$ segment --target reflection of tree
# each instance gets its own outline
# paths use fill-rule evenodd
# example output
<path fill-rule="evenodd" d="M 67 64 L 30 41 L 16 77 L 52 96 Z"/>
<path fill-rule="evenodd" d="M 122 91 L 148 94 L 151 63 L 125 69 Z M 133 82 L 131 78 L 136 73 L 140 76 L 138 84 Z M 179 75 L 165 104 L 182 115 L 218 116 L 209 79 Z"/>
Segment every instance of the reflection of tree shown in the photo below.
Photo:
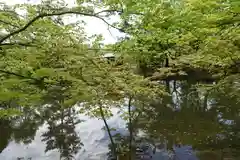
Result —
<path fill-rule="evenodd" d="M 46 147 L 45 152 L 50 151 L 48 150 L 58 149 L 60 153 L 60 157 L 66 159 L 71 159 L 75 153 L 76 154 L 81 147 L 82 143 L 81 144 L 80 139 L 75 131 L 75 125 L 80 122 L 76 120 L 76 116 L 74 115 L 75 113 L 70 109 L 60 110 L 62 109 L 59 110 L 52 110 L 54 111 L 49 110 L 47 111 L 50 116 L 47 121 L 48 127 L 48 131 L 43 134 L 42 137 L 43 137 L 42 141 L 46 142 Z"/>
<path fill-rule="evenodd" d="M 221 92 L 219 90 L 208 92 L 201 92 L 196 88 L 195 83 L 185 82 L 167 83 L 166 87 L 168 92 L 173 96 L 171 97 L 165 97 L 162 102 L 162 103 L 149 106 L 143 109 L 143 113 L 140 118 L 137 127 L 147 133 L 149 137 L 153 137 L 157 139 L 168 139 L 168 147 L 171 148 L 173 144 L 179 143 L 191 145 L 198 150 L 214 150 L 219 151 L 231 148 L 232 152 L 236 151 L 240 146 L 239 124 L 237 120 L 239 117 L 239 107 L 237 97 L 239 101 L 239 96 L 229 95 L 225 93 L 233 93 L 233 91 L 225 90 Z M 226 120 L 232 120 L 232 125 L 227 124 L 220 118 L 225 118 L 225 122 L 229 122 Z M 178 86 L 180 89 L 176 89 Z M 173 87 L 170 85 L 173 84 Z"/>
<path fill-rule="evenodd" d="M 228 81 L 222 81 L 225 83 L 221 83 L 221 87 L 219 87 L 212 92 L 209 97 L 212 99 L 212 105 L 218 112 L 220 119 L 222 129 L 218 136 L 214 137 L 213 136 L 211 140 L 209 140 L 209 138 L 205 140 L 208 148 L 213 148 L 216 150 L 220 150 L 221 152 L 222 157 L 236 157 L 240 158 L 240 154 L 239 150 L 240 146 L 240 111 L 239 106 L 240 98 L 239 81 L 239 77 L 234 78 L 234 76 L 226 80 Z M 206 148 L 206 144 L 205 146 L 201 146 Z"/>
<path fill-rule="evenodd" d="M 10 123 L 8 120 L 0 120 L 0 154 L 8 144 L 8 143 L 11 138 L 11 130 L 12 132 L 11 128 Z"/>
<path fill-rule="evenodd" d="M 22 108 L 23 114 L 20 116 L 9 118 L 6 120 L 1 119 L 0 122 L 0 151 L 1 151 L 6 147 L 7 147 L 9 141 L 14 140 L 18 143 L 22 142 L 25 144 L 31 143 L 31 142 L 34 138 L 37 130 L 39 126 L 43 124 L 43 119 L 34 111 L 29 108 L 27 109 Z"/>
<path fill-rule="evenodd" d="M 68 108 L 72 106 L 64 108 L 63 103 L 64 105 L 64 101 L 69 97 L 66 86 L 64 90 L 63 87 L 61 87 L 55 86 L 57 87 L 53 87 L 48 90 L 48 94 L 44 97 L 43 96 L 44 102 L 45 103 L 47 103 L 44 114 L 44 117 L 47 121 L 48 127 L 48 131 L 43 134 L 42 137 L 43 137 L 42 141 L 46 142 L 46 147 L 45 152 L 56 149 L 58 149 L 60 153 L 60 159 L 72 159 L 75 153 L 76 154 L 77 153 L 83 144 L 81 143 L 80 139 L 75 131 L 75 125 L 81 122 L 77 118 L 76 111 L 72 108 Z"/>
<path fill-rule="evenodd" d="M 131 117 L 131 121 L 127 122 L 126 124 L 126 128 L 128 128 L 129 134 L 130 135 L 123 135 L 120 133 L 118 133 L 113 136 L 112 136 L 114 140 L 114 146 L 113 146 L 111 142 L 108 146 L 109 151 L 108 154 L 108 160 L 115 160 L 115 159 L 112 153 L 113 147 L 115 146 L 116 154 L 119 160 L 132 160 L 139 159 L 139 157 L 138 150 L 139 148 L 144 150 L 144 148 L 143 144 L 150 144 L 154 145 L 154 143 L 151 139 L 144 137 L 140 137 L 138 134 L 139 131 L 135 125 L 137 122 L 137 120 L 139 113 L 137 113 L 137 115 L 132 114 L 130 108 L 131 110 L 131 106 L 129 109 L 130 104 L 128 107 L 128 115 L 123 115 L 122 114 L 123 118 L 129 119 L 129 114 Z M 148 156 L 150 154 L 143 152 L 142 153 L 146 156 Z M 139 111 L 137 111 L 135 110 L 135 113 Z M 115 130 L 114 127 L 113 130 Z"/>
<path fill-rule="evenodd" d="M 143 138 L 136 135 L 134 135 L 134 139 L 132 139 L 134 143 L 132 143 L 131 150 L 129 147 L 130 143 L 129 145 L 130 136 L 125 136 L 118 134 L 114 136 L 117 154 L 118 156 L 118 160 L 128 160 L 132 159 L 133 160 L 137 159 L 141 159 L 141 156 L 145 155 L 146 156 L 150 156 L 151 153 L 148 151 L 151 151 L 151 149 L 149 150 L 151 142 L 149 142 L 149 139 Z M 113 160 L 112 154 L 111 149 L 112 151 L 112 144 L 108 144 L 110 145 L 108 146 L 110 151 L 108 153 L 108 158 L 109 160 Z M 138 152 L 141 151 L 141 153 Z"/>
<path fill-rule="evenodd" d="M 34 109 L 30 110 L 30 108 L 25 108 L 23 112 L 24 114 L 20 116 L 16 119 L 12 120 L 12 121 L 13 139 L 18 143 L 22 142 L 26 144 L 31 143 L 31 142 L 34 138 L 37 130 L 38 130 L 39 126 L 43 124 L 44 120 L 39 114 L 34 111 Z"/>
<path fill-rule="evenodd" d="M 48 104 L 38 108 L 32 107 L 22 107 L 18 108 L 24 113 L 20 116 L 14 117 L 10 119 L 4 120 L 0 120 L 0 153 L 8 145 L 9 141 L 14 140 L 18 143 L 22 142 L 25 144 L 31 143 L 35 136 L 37 129 L 46 121 L 48 125 L 48 131 L 41 136 L 43 137 L 42 141 L 46 142 L 46 152 L 50 150 L 57 149 L 59 150 L 62 159 L 72 159 L 73 155 L 81 148 L 82 144 L 79 137 L 75 131 L 75 125 L 80 122 L 77 118 L 77 114 L 73 108 L 66 107 L 65 103 L 64 105 L 65 100 L 71 99 L 70 94 L 66 91 L 68 91 L 66 86 L 63 90 L 63 83 L 61 87 L 57 86 L 49 87 L 48 92 L 43 98 L 43 104 Z"/>

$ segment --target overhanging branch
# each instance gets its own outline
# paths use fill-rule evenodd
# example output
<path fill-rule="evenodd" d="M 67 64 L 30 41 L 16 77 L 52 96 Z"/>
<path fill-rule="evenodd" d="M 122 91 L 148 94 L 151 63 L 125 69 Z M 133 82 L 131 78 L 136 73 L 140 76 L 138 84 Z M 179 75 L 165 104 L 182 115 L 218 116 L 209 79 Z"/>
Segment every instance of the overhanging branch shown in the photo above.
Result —
<path fill-rule="evenodd" d="M 121 31 L 121 29 L 109 23 L 103 18 L 97 15 L 98 13 L 99 15 L 99 12 L 96 14 L 85 13 L 77 11 L 61 11 L 63 12 L 52 13 L 48 13 L 50 14 L 44 13 L 40 14 L 32 19 L 26 24 L 23 27 L 16 30 L 8 34 L 2 38 L 0 40 L 0 44 L 1 44 L 6 40 L 11 37 L 18 34 L 19 33 L 24 31 L 36 21 L 39 19 L 46 17 L 57 16 L 68 14 L 73 14 L 86 16 L 90 17 L 94 17 L 99 19 L 101 20 L 109 26 L 116 29 Z"/>
<path fill-rule="evenodd" d="M 44 78 L 40 78 L 40 79 L 32 77 L 26 76 L 13 72 L 0 69 L 0 73 L 4 73 L 8 75 L 12 75 L 23 79 L 33 80 L 35 82 L 31 83 L 34 85 L 41 86 L 42 88 L 42 84 L 47 85 L 51 85 L 55 84 L 50 82 L 46 82 L 45 83 Z"/>
<path fill-rule="evenodd" d="M 20 75 L 20 74 L 9 71 L 4 70 L 0 69 L 0 72 L 3 73 L 10 75 L 12 75 L 22 78 L 26 79 L 39 80 L 31 77 L 29 77 L 22 75 Z"/>
<path fill-rule="evenodd" d="M 33 42 L 20 43 L 22 42 L 18 42 L 14 43 L 4 43 L 0 44 L 2 46 L 17 46 L 15 45 L 19 46 L 30 47 L 36 47 L 38 46 L 31 43 Z"/>

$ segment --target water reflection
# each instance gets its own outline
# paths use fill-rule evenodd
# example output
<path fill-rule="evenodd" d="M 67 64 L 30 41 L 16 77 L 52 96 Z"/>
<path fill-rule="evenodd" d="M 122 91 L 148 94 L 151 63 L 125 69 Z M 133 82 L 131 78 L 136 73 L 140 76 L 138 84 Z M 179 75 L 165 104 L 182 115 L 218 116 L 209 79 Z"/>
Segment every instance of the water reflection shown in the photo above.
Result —
<path fill-rule="evenodd" d="M 1 120 L 3 121 L 0 121 L 0 138 L 1 136 L 0 143 L 0 154 L 8 144 L 9 140 L 10 142 L 11 136 L 11 126 L 9 122 L 10 121 L 5 120 Z"/>
<path fill-rule="evenodd" d="M 164 82 L 169 95 L 164 97 L 161 102 L 147 102 L 140 106 L 137 106 L 132 120 L 134 145 L 132 149 L 139 154 L 134 154 L 134 156 L 145 153 L 144 146 L 148 145 L 152 150 L 150 155 L 153 159 L 164 160 L 168 160 L 171 152 L 173 154 L 178 152 L 184 147 L 188 149 L 192 147 L 193 153 L 197 155 L 200 160 L 220 160 L 227 158 L 234 160 L 240 158 L 240 137 L 239 94 L 230 95 L 227 93 L 232 93 L 235 88 L 230 85 L 224 85 L 221 90 L 215 90 L 199 89 L 199 83 L 191 81 L 175 81 Z M 84 146 L 77 131 L 83 128 L 80 123 L 79 114 L 73 109 L 62 105 L 64 96 L 67 96 L 67 91 L 59 90 L 54 88 L 43 98 L 46 105 L 37 111 L 32 109 L 27 109 L 24 115 L 22 116 L 0 121 L 0 153 L 6 148 L 13 139 L 18 143 L 30 144 L 32 142 L 36 142 L 36 131 L 45 123 L 46 127 L 44 132 L 39 136 L 42 142 L 45 143 L 45 152 L 47 153 L 57 149 L 62 159 L 82 159 L 90 160 L 88 155 L 83 158 L 78 154 L 86 145 L 88 150 L 92 150 L 89 154 L 95 154 L 94 158 L 99 159 L 97 148 L 101 148 L 109 137 L 103 135 L 101 130 L 103 123 L 99 126 L 99 122 L 85 123 L 85 131 L 91 128 L 99 128 L 99 130 L 91 130 L 95 133 L 85 134 Z M 128 159 L 129 139 L 128 134 L 121 135 L 121 131 L 120 134 L 115 134 L 115 139 L 118 149 L 118 153 L 121 154 L 121 160 Z M 121 120 L 116 113 L 112 125 Z M 125 132 L 129 125 L 125 125 Z M 111 144 L 108 149 L 111 150 Z M 181 157 L 177 157 L 182 160 Z"/>
<path fill-rule="evenodd" d="M 76 113 L 73 109 L 69 108 L 69 109 L 58 110 L 58 108 L 56 107 L 50 107 L 50 110 L 49 107 L 46 111 L 45 116 L 48 126 L 48 130 L 42 135 L 42 141 L 46 143 L 46 147 L 45 152 L 56 149 L 60 152 L 60 159 L 72 159 L 77 152 L 81 149 L 82 144 L 80 138 L 75 131 L 75 125 L 81 122 L 77 119 Z"/>
<path fill-rule="evenodd" d="M 76 132 L 74 126 L 81 122 L 77 117 L 77 113 L 73 109 L 67 108 L 69 109 L 60 109 L 56 107 L 51 106 L 45 107 L 44 112 L 39 115 L 29 111 L 24 114 L 24 116 L 13 118 L 15 119 L 3 120 L 0 121 L 0 153 L 7 147 L 8 143 L 13 140 L 17 143 L 21 143 L 25 145 L 29 144 L 34 140 L 36 133 L 40 126 L 42 126 L 44 122 L 48 126 L 46 131 L 41 135 L 41 139 L 46 145 L 45 153 L 46 152 L 57 149 L 59 151 L 61 159 L 71 159 L 81 148 L 82 144 L 80 138 Z"/>
<path fill-rule="evenodd" d="M 11 140 L 13 140 L 18 143 L 22 143 L 27 144 L 31 143 L 34 139 L 34 137 L 39 126 L 43 124 L 43 120 L 42 119 L 35 111 L 25 108 L 24 110 L 28 111 L 23 115 L 10 119 L 5 119 L 0 120 L 0 137 L 1 137 L 0 142 L 0 146 L 1 146 L 0 150 L 2 153 L 2 151 L 8 144 Z"/>
<path fill-rule="evenodd" d="M 39 127 L 40 126 L 44 123 L 44 121 L 39 114 L 35 110 L 28 108 L 24 108 L 24 114 L 14 119 L 11 119 L 12 133 L 12 138 L 18 143 L 23 142 L 21 143 L 27 144 L 31 143 L 34 139 L 35 134 Z"/>
<path fill-rule="evenodd" d="M 75 131 L 75 125 L 81 122 L 77 117 L 77 113 L 73 107 L 64 105 L 64 102 L 70 99 L 71 96 L 69 90 L 72 82 L 66 81 L 61 81 L 59 85 L 50 87 L 47 93 L 43 98 L 43 104 L 46 104 L 42 115 L 48 125 L 48 129 L 42 136 L 42 141 L 46 143 L 46 147 L 45 152 L 56 149 L 60 152 L 60 159 L 64 159 L 69 160 L 73 158 L 75 154 L 77 154 L 83 144 L 80 139 L 80 138 Z"/>
<path fill-rule="evenodd" d="M 166 96 L 162 104 L 152 104 L 150 107 L 148 106 L 143 109 L 144 113 L 140 117 L 136 127 L 145 132 L 147 136 L 157 140 L 167 140 L 167 149 L 172 150 L 174 145 L 182 146 L 187 145 L 191 145 L 196 150 L 200 157 L 205 160 L 210 154 L 209 159 L 213 158 L 214 155 L 216 159 L 231 158 L 238 157 L 240 152 L 240 143 L 239 108 L 236 94 L 232 96 L 225 94 L 229 92 L 229 88 L 225 88 L 221 93 L 219 90 L 213 90 L 205 92 L 198 90 L 196 82 L 167 82 L 166 89 L 170 94 L 171 96 Z"/>
<path fill-rule="evenodd" d="M 0 120 L 1 134 L 1 152 L 7 146 L 9 142 L 13 140 L 17 143 L 22 143 L 25 145 L 30 144 L 34 140 L 36 133 L 40 126 L 44 124 L 48 126 L 46 131 L 41 135 L 41 141 L 45 143 L 46 145 L 45 151 L 46 153 L 52 150 L 57 150 L 60 154 L 60 159 L 72 159 L 77 152 L 81 149 L 82 144 L 80 138 L 77 134 L 75 130 L 75 125 L 81 122 L 77 116 L 77 112 L 72 108 L 68 108 L 63 105 L 65 100 L 67 100 L 68 87 L 63 87 L 70 84 L 60 82 L 62 86 L 53 86 L 49 88 L 46 94 L 42 98 L 42 107 L 30 108 L 20 108 L 24 114 L 20 116 L 7 120 Z M 25 157 L 17 157 L 21 159 Z"/>

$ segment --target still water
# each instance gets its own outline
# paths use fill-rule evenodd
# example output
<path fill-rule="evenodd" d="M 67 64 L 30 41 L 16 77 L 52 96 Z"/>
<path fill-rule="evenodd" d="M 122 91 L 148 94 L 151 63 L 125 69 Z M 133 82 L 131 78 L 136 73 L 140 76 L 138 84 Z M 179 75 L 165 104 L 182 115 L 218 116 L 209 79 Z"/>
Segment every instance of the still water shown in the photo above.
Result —
<path fill-rule="evenodd" d="M 66 117 L 63 118 L 65 124 L 60 124 L 62 116 L 58 117 L 58 125 L 52 125 L 52 129 L 50 126 L 50 122 L 44 122 L 44 124 L 38 126 L 35 124 L 31 124 L 31 121 L 29 119 L 23 120 L 17 120 L 12 123 L 18 123 L 10 128 L 6 128 L 6 124 L 2 124 L 1 129 L 1 149 L 2 151 L 0 155 L 0 160 L 16 160 L 20 157 L 27 159 L 28 158 L 32 158 L 32 160 L 51 160 L 60 159 L 60 152 L 62 153 L 61 157 L 69 157 L 70 160 L 72 156 L 76 159 L 87 160 L 93 160 L 106 159 L 106 154 L 108 151 L 109 138 L 106 131 L 102 129 L 104 125 L 103 121 L 95 118 L 90 118 L 86 116 L 82 115 L 75 116 L 72 114 L 66 122 Z M 109 126 L 116 128 L 119 133 L 123 134 L 127 134 L 127 131 L 125 127 L 125 123 L 120 116 L 121 113 L 117 114 L 118 109 L 112 109 L 114 116 L 108 120 Z M 8 144 L 4 144 L 8 146 L 2 146 L 5 140 L 2 139 L 8 138 Z M 61 129 L 64 133 L 64 135 L 60 135 Z M 3 129 L 4 130 L 10 133 L 2 133 Z M 77 120 L 82 120 L 83 122 L 78 123 Z M 73 123 L 69 123 L 68 121 L 74 121 Z"/>
<path fill-rule="evenodd" d="M 166 85 L 168 91 L 170 95 L 162 98 L 162 102 L 144 104 L 140 106 L 136 106 L 134 113 L 133 125 L 135 136 L 141 137 L 145 142 L 155 146 L 156 152 L 152 156 L 152 160 L 170 160 L 173 153 L 180 155 L 187 150 L 187 154 L 193 154 L 192 160 L 240 160 L 240 120 L 238 95 L 228 95 L 226 91 L 217 91 L 205 92 L 196 88 L 196 84 L 181 82 L 172 82 Z M 106 160 L 109 149 L 109 138 L 107 132 L 103 130 L 104 124 L 102 120 L 77 113 L 78 107 L 60 110 L 58 107 L 45 106 L 39 110 L 25 109 L 24 115 L 7 120 L 0 120 L 0 160 L 15 160 L 19 159 L 46 160 L 72 159 L 81 160 Z M 112 132 L 112 136 L 118 133 L 122 136 L 128 136 L 127 121 L 123 120 L 122 115 L 124 111 L 119 112 L 119 108 L 112 108 L 113 116 L 107 122 L 111 128 L 116 128 Z M 177 159 L 184 160 L 188 159 L 183 156 Z M 184 152 L 180 150 L 186 148 Z"/>

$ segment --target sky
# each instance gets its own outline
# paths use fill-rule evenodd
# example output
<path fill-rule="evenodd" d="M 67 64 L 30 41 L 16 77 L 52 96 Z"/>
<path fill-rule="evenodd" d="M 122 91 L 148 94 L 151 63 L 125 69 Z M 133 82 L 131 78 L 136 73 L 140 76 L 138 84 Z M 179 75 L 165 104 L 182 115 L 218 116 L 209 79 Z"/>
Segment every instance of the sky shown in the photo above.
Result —
<path fill-rule="evenodd" d="M 124 36 L 123 33 L 121 33 L 117 30 L 113 28 L 108 28 L 107 24 L 100 20 L 96 18 L 86 17 L 81 18 L 87 23 L 85 27 L 86 34 L 90 36 L 96 34 L 102 34 L 104 38 L 103 44 L 109 44 L 114 43 L 116 42 L 118 37 L 120 37 Z M 22 3 L 29 3 L 36 4 L 41 2 L 41 0 L 0 0 L 0 2 L 4 2 L 9 5 L 12 5 Z M 69 6 L 70 7 L 74 6 L 75 4 L 75 0 L 65 0 Z M 75 18 L 67 17 L 66 20 L 68 22 L 75 22 L 76 20 Z M 113 17 L 109 22 L 117 21 L 118 19 L 117 17 Z"/>

